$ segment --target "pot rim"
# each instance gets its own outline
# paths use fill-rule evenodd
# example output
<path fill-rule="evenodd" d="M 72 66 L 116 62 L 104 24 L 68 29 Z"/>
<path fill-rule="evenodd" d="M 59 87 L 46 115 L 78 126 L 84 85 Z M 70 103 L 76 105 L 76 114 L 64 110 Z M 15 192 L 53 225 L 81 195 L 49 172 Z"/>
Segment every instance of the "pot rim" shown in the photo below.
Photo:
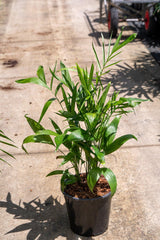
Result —
<path fill-rule="evenodd" d="M 95 201 L 99 199 L 103 199 L 109 197 L 111 195 L 111 191 L 108 193 L 102 196 L 97 197 L 93 198 L 92 198 L 87 199 L 86 197 L 86 199 L 74 197 L 68 194 L 63 191 L 62 192 L 64 195 L 77 201 Z"/>

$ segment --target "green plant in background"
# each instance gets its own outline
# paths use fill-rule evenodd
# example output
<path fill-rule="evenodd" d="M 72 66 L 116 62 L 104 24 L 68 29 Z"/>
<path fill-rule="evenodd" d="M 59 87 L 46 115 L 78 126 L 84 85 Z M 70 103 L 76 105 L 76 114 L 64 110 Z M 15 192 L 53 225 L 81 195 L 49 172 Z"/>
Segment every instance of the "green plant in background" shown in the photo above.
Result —
<path fill-rule="evenodd" d="M 52 71 L 50 68 L 50 71 L 52 76 L 49 86 L 47 83 L 42 65 L 39 67 L 37 73 L 37 77 L 18 80 L 15 82 L 20 83 L 34 83 L 42 86 L 53 92 L 52 88 L 53 84 L 53 80 L 57 79 L 58 83 L 53 98 L 49 99 L 44 105 L 38 121 L 36 121 L 26 115 L 25 117 L 35 134 L 27 137 L 23 140 L 22 148 L 26 151 L 24 144 L 32 142 L 37 143 L 44 143 L 52 145 L 55 147 L 56 151 L 60 151 L 59 159 L 62 159 L 61 166 L 69 162 L 71 163 L 70 169 L 62 170 L 56 170 L 51 172 L 47 176 L 58 174 L 62 174 L 61 183 L 62 192 L 67 184 L 71 184 L 80 180 L 80 175 L 82 167 L 84 167 L 87 175 L 87 182 L 90 189 L 92 191 L 100 176 L 104 175 L 110 185 L 112 197 L 115 194 L 117 183 L 113 171 L 105 166 L 105 156 L 117 150 L 127 141 L 131 139 L 137 139 L 134 135 L 129 134 L 116 138 L 117 129 L 122 115 L 129 113 L 138 105 L 145 100 L 134 98 L 130 98 L 118 97 L 119 92 L 113 92 L 110 98 L 108 95 L 111 85 L 110 81 L 107 85 L 103 86 L 101 77 L 109 72 L 108 68 L 118 63 L 112 60 L 121 52 L 118 50 L 136 38 L 136 34 L 134 34 L 121 43 L 122 31 L 116 41 L 112 49 L 111 48 L 111 38 L 110 40 L 107 53 L 105 49 L 104 39 L 102 35 L 102 47 L 103 55 L 102 64 L 100 61 L 94 46 L 92 45 L 98 67 L 96 71 L 94 64 L 92 64 L 89 70 L 86 68 L 81 68 L 77 63 L 75 67 L 69 69 L 60 61 L 60 70 L 56 72 L 57 63 Z M 60 128 L 58 124 L 52 119 L 50 119 L 53 130 L 46 129 L 41 125 L 41 121 L 50 106 L 55 101 L 59 102 L 58 103 L 61 109 L 56 112 L 61 118 L 67 122 L 67 126 L 65 130 Z M 78 80 L 76 84 L 73 80 L 72 81 L 69 71 L 76 71 Z M 68 150 L 67 153 L 61 149 L 61 144 Z M 75 169 L 75 174 L 70 173 L 71 168 Z M 61 77 L 57 76 L 57 72 L 61 72 Z M 62 94 L 58 94 L 60 90 Z"/>
<path fill-rule="evenodd" d="M 8 137 L 6 135 L 1 129 L 0 131 L 0 150 L 3 154 L 3 156 L 8 156 L 15 159 L 15 158 L 12 154 L 7 151 L 4 150 L 4 146 L 8 145 L 7 146 L 18 148 L 13 144 L 13 141 Z M 0 161 L 2 161 L 8 164 L 9 165 L 10 165 L 4 158 L 0 157 Z"/>

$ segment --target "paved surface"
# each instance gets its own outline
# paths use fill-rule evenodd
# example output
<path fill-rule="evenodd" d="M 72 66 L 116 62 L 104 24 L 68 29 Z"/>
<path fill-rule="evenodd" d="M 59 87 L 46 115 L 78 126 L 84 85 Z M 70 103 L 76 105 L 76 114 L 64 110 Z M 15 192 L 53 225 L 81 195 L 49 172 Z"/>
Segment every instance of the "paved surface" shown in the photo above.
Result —
<path fill-rule="evenodd" d="M 0 240 L 20 240 L 27 239 L 31 240 L 74 239 L 86 239 L 73 234 L 70 230 L 63 197 L 60 191 L 59 177 L 44 178 L 46 174 L 53 169 L 58 168 L 59 163 L 51 147 L 43 145 L 31 145 L 27 147 L 31 155 L 25 155 L 20 148 L 23 138 L 32 132 L 24 119 L 24 114 L 28 113 L 32 117 L 38 119 L 43 104 L 50 96 L 46 89 L 32 85 L 17 85 L 14 80 L 30 76 L 34 76 L 39 65 L 43 65 L 49 78 L 48 67 L 53 67 L 55 60 L 62 60 L 70 67 L 76 62 L 83 66 L 89 66 L 94 59 L 91 47 L 92 40 L 101 56 L 101 47 L 100 35 L 102 31 L 108 44 L 107 24 L 99 22 L 99 0 L 83 0 L 79 1 L 67 0 L 63 1 L 57 0 L 35 0 L 9 0 L 5 1 L 1 0 L 0 5 L 0 62 L 0 128 L 15 141 L 19 148 L 14 150 L 16 160 L 7 160 L 12 164 L 12 168 L 2 162 L 0 166 L 1 170 L 0 177 Z M 123 96 L 136 96 L 152 100 L 138 107 L 136 112 L 124 118 L 118 134 L 133 133 L 138 137 L 139 142 L 131 141 L 118 151 L 106 159 L 107 166 L 111 167 L 117 176 L 118 184 L 118 190 L 112 201 L 111 217 L 108 231 L 102 235 L 87 239 L 138 240 L 160 240 L 160 194 L 159 190 L 160 174 L 160 104 L 159 100 L 160 90 L 158 83 L 160 74 L 160 68 L 141 41 L 137 40 L 133 43 L 128 45 L 117 59 L 122 59 L 121 65 L 115 68 L 108 78 L 112 79 L 113 89 L 120 90 Z M 125 28 L 124 37 L 131 34 L 130 28 Z M 49 127 L 49 122 L 46 117 L 43 121 L 43 126 Z M 57 106 L 53 105 L 53 114 Z"/>

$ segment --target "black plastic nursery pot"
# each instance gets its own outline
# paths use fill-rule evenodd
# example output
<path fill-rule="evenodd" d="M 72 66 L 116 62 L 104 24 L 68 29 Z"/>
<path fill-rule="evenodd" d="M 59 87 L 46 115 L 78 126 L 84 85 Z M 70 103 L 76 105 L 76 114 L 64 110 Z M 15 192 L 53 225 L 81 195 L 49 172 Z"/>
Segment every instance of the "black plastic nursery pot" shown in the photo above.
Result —
<path fill-rule="evenodd" d="M 101 197 L 94 198 L 90 199 L 82 199 L 73 197 L 69 195 L 64 192 L 64 194 L 63 192 L 65 198 L 70 225 L 72 231 L 77 234 L 83 236 L 88 236 L 86 237 L 99 235 L 103 233 L 108 229 L 111 200 L 111 192 Z"/>

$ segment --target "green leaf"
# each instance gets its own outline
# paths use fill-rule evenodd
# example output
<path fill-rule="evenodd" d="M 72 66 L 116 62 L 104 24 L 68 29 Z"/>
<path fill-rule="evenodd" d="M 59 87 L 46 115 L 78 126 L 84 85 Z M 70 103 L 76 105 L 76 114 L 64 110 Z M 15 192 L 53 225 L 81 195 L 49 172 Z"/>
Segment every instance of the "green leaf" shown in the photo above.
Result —
<path fill-rule="evenodd" d="M 59 90 L 63 84 L 61 83 L 59 83 L 56 88 L 55 91 L 55 96 L 57 96 Z"/>
<path fill-rule="evenodd" d="M 108 61 L 109 55 L 110 57 L 110 52 L 111 44 L 112 36 L 110 36 L 110 38 L 108 46 L 107 55 L 107 59 L 105 63 L 105 65 Z"/>
<path fill-rule="evenodd" d="M 61 69 L 60 70 L 62 74 L 62 77 L 67 86 L 71 91 L 72 92 L 74 85 L 74 83 L 72 81 L 68 70 L 64 64 L 65 63 L 60 62 Z"/>
<path fill-rule="evenodd" d="M 71 107 L 67 97 L 66 93 L 63 87 L 61 85 L 61 89 L 62 91 L 63 97 L 65 104 L 65 105 L 67 109 L 67 111 L 69 111 L 70 113 Z"/>
<path fill-rule="evenodd" d="M 142 102 L 148 101 L 148 99 L 144 99 L 134 98 L 124 98 L 122 97 L 120 98 L 118 103 L 121 102 L 122 103 L 126 103 L 124 102 L 128 103 L 128 107 L 133 107 L 133 108 L 138 105 Z"/>
<path fill-rule="evenodd" d="M 87 182 L 89 189 L 93 192 L 94 187 L 96 184 L 96 183 L 98 180 L 100 176 L 99 168 L 97 167 L 91 170 L 90 171 L 87 176 Z"/>
<path fill-rule="evenodd" d="M 96 146 L 92 146 L 92 147 L 94 150 L 94 152 L 96 156 L 102 165 L 103 164 L 105 163 L 105 157 L 104 159 L 105 155 L 102 151 L 101 153 L 100 151 Z"/>
<path fill-rule="evenodd" d="M 54 144 L 50 136 L 46 135 L 31 135 L 27 137 L 23 140 L 22 147 L 22 149 L 27 153 L 26 149 L 24 148 L 24 144 L 29 143 L 40 143 L 49 144 L 54 146 Z"/>
<path fill-rule="evenodd" d="M 113 173 L 111 169 L 107 168 L 100 168 L 100 175 L 103 175 L 106 179 L 108 182 L 111 189 L 111 195 L 113 198 L 114 193 L 115 194 L 117 187 L 117 182 L 115 174 Z"/>
<path fill-rule="evenodd" d="M 9 165 L 10 166 L 12 165 L 10 164 L 5 160 L 0 157 L 0 161 L 2 161 Z"/>
<path fill-rule="evenodd" d="M 3 141 L 0 140 L 0 143 L 13 147 L 18 148 L 16 146 L 7 142 Z"/>
<path fill-rule="evenodd" d="M 105 134 L 105 143 L 107 143 L 107 145 L 110 145 L 113 141 L 116 135 L 117 131 L 117 130 L 119 123 L 121 117 L 120 116 L 116 116 L 108 126 L 106 129 Z"/>
<path fill-rule="evenodd" d="M 68 135 L 67 140 L 70 141 L 80 141 L 91 140 L 91 138 L 87 131 L 84 130 L 79 128 L 79 129 L 72 131 L 70 135 Z"/>
<path fill-rule="evenodd" d="M 105 67 L 103 68 L 105 69 L 114 65 L 116 65 L 122 61 L 120 60 L 118 61 L 108 65 Z M 111 70 L 109 70 L 105 73 L 107 73 Z M 104 76 L 104 73 L 103 74 Z"/>
<path fill-rule="evenodd" d="M 106 144 L 105 153 L 107 155 L 115 151 L 121 147 L 125 142 L 131 139 L 133 139 L 137 140 L 137 139 L 134 135 L 128 134 L 129 135 L 125 135 L 118 138 L 113 142 L 109 145 L 107 146 Z"/>
<path fill-rule="evenodd" d="M 66 85 L 67 86 L 66 82 L 60 78 L 55 74 L 55 72 L 50 69 L 50 71 L 53 77 L 57 79 L 60 83 Z"/>
<path fill-rule="evenodd" d="M 107 96 L 109 90 L 111 85 L 111 82 L 109 82 L 102 95 L 97 104 L 99 108 L 101 108 L 102 109 L 105 103 Z"/>
<path fill-rule="evenodd" d="M 11 154 L 9 152 L 5 151 L 2 149 L 0 149 L 0 151 L 1 151 L 7 155 L 15 159 L 15 157 Z"/>
<path fill-rule="evenodd" d="M 118 50 L 120 40 L 121 40 L 122 35 L 124 27 L 123 27 L 117 39 L 116 40 L 116 41 L 112 49 L 111 54 L 111 55 Z"/>
<path fill-rule="evenodd" d="M 137 34 L 135 33 L 130 36 L 120 44 L 119 43 L 121 39 L 123 31 L 123 27 L 122 30 L 117 39 L 112 49 L 111 55 L 117 51 L 121 48 L 125 46 L 127 44 L 132 41 L 136 38 Z"/>
<path fill-rule="evenodd" d="M 44 130 L 40 130 L 36 132 L 36 135 L 48 135 L 55 136 L 59 136 L 59 134 L 55 132 L 51 131 L 53 130 L 48 130 L 46 129 Z"/>
<path fill-rule="evenodd" d="M 64 138 L 66 134 L 62 134 L 55 137 L 56 148 L 56 152 L 57 151 L 60 145 L 63 144 Z"/>
<path fill-rule="evenodd" d="M 56 100 L 56 98 L 52 98 L 48 100 L 45 104 L 43 108 L 39 119 L 39 123 L 40 123 L 45 114 L 52 102 Z"/>
<path fill-rule="evenodd" d="M 47 84 L 46 81 L 44 71 L 43 66 L 39 66 L 38 71 L 37 69 L 37 74 L 38 78 L 44 82 L 46 84 Z"/>
<path fill-rule="evenodd" d="M 91 88 L 91 86 L 93 78 L 94 70 L 94 64 L 92 64 L 91 67 L 89 77 L 89 83 L 88 81 L 89 91 Z"/>
<path fill-rule="evenodd" d="M 55 130 L 58 134 L 62 134 L 62 132 L 60 128 L 56 123 L 55 121 L 50 118 L 52 124 Z"/>
<path fill-rule="evenodd" d="M 96 184 L 101 175 L 103 175 L 105 177 L 109 184 L 111 189 L 111 195 L 113 196 L 116 191 L 117 183 L 116 178 L 113 172 L 108 168 L 101 168 L 95 167 L 97 168 L 93 168 L 88 174 L 87 177 L 87 183 L 91 191 L 93 192 L 94 187 Z"/>
<path fill-rule="evenodd" d="M 72 98 L 71 106 L 71 110 L 70 108 L 71 112 L 75 112 L 75 108 L 77 93 L 77 86 L 75 86 L 73 90 L 73 94 L 71 100 Z"/>
<path fill-rule="evenodd" d="M 13 142 L 10 138 L 5 135 L 3 131 L 0 130 L 1 134 L 0 132 L 0 137 L 4 138 L 12 142 Z"/>
<path fill-rule="evenodd" d="M 92 46 L 96 59 L 99 70 L 100 71 L 101 71 L 101 67 L 99 59 L 96 51 L 93 43 L 92 42 Z"/>
<path fill-rule="evenodd" d="M 66 186 L 70 184 L 72 184 L 76 182 L 77 182 L 77 177 L 69 173 L 68 169 L 66 170 L 65 170 L 62 176 L 61 181 L 61 188 L 62 192 L 63 192 Z"/>
<path fill-rule="evenodd" d="M 17 80 L 16 83 L 22 83 L 20 84 L 31 83 L 36 84 L 44 87 L 48 89 L 50 88 L 40 79 L 35 77 L 31 78 L 29 78 Z"/>
<path fill-rule="evenodd" d="M 104 37 L 102 33 L 101 32 L 102 42 L 102 46 L 103 60 L 103 66 L 105 66 L 105 48 Z"/>
<path fill-rule="evenodd" d="M 87 94 L 88 95 L 90 95 L 90 91 L 89 93 L 86 82 L 84 78 L 82 69 L 80 68 L 78 64 L 76 64 L 78 74 L 79 78 L 80 81 L 82 86 Z"/>
<path fill-rule="evenodd" d="M 86 113 L 85 115 L 87 123 L 88 126 L 90 130 L 93 130 L 95 127 L 97 123 L 98 120 L 100 120 L 96 118 L 99 118 L 96 116 L 99 116 L 95 113 Z"/>
<path fill-rule="evenodd" d="M 23 144 L 34 142 L 35 143 L 43 143 L 47 144 L 54 145 L 52 139 L 47 135 L 31 135 L 27 137 L 23 140 Z"/>
<path fill-rule="evenodd" d="M 26 115 L 25 114 L 25 119 L 26 117 L 27 121 L 32 129 L 35 133 L 40 130 L 44 130 L 44 128 L 40 123 L 35 121 L 35 120 L 31 118 Z"/>
<path fill-rule="evenodd" d="M 50 86 L 50 90 L 52 90 L 53 85 L 53 81 L 54 77 L 53 74 L 51 79 Z M 57 61 L 56 61 L 53 72 L 55 74 L 56 71 Z M 52 75 L 52 71 L 49 67 L 51 73 Z"/>
<path fill-rule="evenodd" d="M 56 170 L 54 171 L 53 171 L 48 174 L 47 175 L 46 177 L 60 174 L 63 174 L 65 172 L 62 170 Z"/>

